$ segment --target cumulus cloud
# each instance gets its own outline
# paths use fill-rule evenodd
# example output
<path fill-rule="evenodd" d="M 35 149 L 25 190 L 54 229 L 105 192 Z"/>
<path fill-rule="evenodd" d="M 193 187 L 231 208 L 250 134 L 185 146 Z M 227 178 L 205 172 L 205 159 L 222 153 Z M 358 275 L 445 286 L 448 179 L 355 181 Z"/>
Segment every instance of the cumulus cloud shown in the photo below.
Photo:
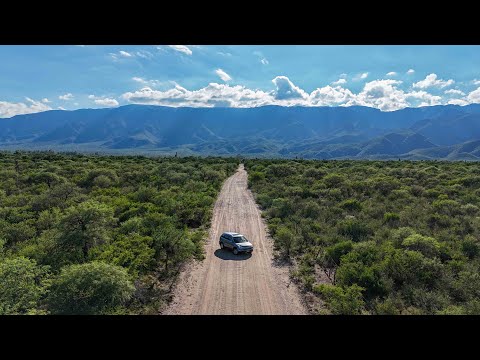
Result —
<path fill-rule="evenodd" d="M 389 72 L 385 75 L 388 76 L 395 76 L 398 74 L 396 72 L 392 71 L 393 72 Z"/>
<path fill-rule="evenodd" d="M 406 100 L 406 95 L 404 91 L 398 89 L 398 85 L 403 81 L 388 79 L 386 80 L 376 80 L 366 83 L 362 91 L 351 100 L 346 103 L 346 106 L 353 105 L 357 105 L 373 107 L 377 108 L 383 111 L 392 111 L 401 109 L 407 107 L 408 103 Z"/>
<path fill-rule="evenodd" d="M 222 80 L 226 82 L 227 82 L 233 79 L 223 70 L 219 68 L 220 69 L 216 69 L 215 72 L 220 78 Z"/>
<path fill-rule="evenodd" d="M 406 73 L 409 75 L 411 75 L 415 73 L 415 70 L 413 69 L 409 69 Z"/>
<path fill-rule="evenodd" d="M 400 80 L 388 79 L 375 80 L 365 83 L 361 91 L 356 93 L 339 85 L 330 85 L 316 89 L 309 94 L 295 84 L 287 76 L 277 76 L 272 81 L 274 89 L 270 91 L 254 90 L 239 85 L 233 86 L 226 84 L 211 83 L 206 87 L 195 90 L 189 90 L 175 83 L 173 88 L 163 91 L 155 90 L 148 85 L 137 91 L 124 93 L 121 97 L 131 103 L 149 104 L 178 107 L 184 106 L 195 107 L 239 107 L 244 108 L 268 105 L 293 106 L 350 106 L 357 105 L 377 108 L 383 111 L 392 111 L 409 107 L 438 105 L 447 102 L 440 96 L 432 94 L 423 89 L 404 90 L 399 87 L 404 83 Z M 474 102 L 480 103 L 480 87 L 470 93 L 465 99 L 452 99 L 447 103 L 462 105 Z"/>
<path fill-rule="evenodd" d="M 445 94 L 456 95 L 464 96 L 466 94 L 462 91 L 457 89 L 451 89 L 444 91 Z"/>
<path fill-rule="evenodd" d="M 421 101 L 420 106 L 425 106 L 440 105 L 441 103 L 442 98 L 439 96 L 433 95 L 425 91 L 421 90 L 422 91 L 413 91 L 405 95 L 409 98 L 413 98 Z"/>
<path fill-rule="evenodd" d="M 260 59 L 260 62 L 264 65 L 268 65 L 269 63 L 269 61 L 265 58 L 264 57 Z"/>
<path fill-rule="evenodd" d="M 130 57 L 134 56 L 130 53 L 122 50 L 120 52 L 119 50 L 119 55 L 123 56 L 124 57 Z"/>
<path fill-rule="evenodd" d="M 432 73 L 432 74 L 427 75 L 425 79 L 413 84 L 414 89 L 415 88 L 424 89 L 431 87 L 435 87 L 444 88 L 453 84 L 454 83 L 453 79 L 446 80 L 438 79 L 436 74 Z"/>
<path fill-rule="evenodd" d="M 240 85 L 232 86 L 226 84 L 210 83 L 209 85 L 198 90 L 190 91 L 176 84 L 174 88 L 164 91 L 154 90 L 149 87 L 145 87 L 135 92 L 128 92 L 122 95 L 122 98 L 130 102 L 134 103 L 158 105 L 178 107 L 182 106 L 197 107 L 253 107 L 267 105 L 273 103 L 273 98 L 271 94 L 260 90 L 252 90 Z"/>
<path fill-rule="evenodd" d="M 94 102 L 99 105 L 104 106 L 111 107 L 118 106 L 119 104 L 117 100 L 112 98 L 105 98 L 101 99 L 95 99 Z"/>
<path fill-rule="evenodd" d="M 103 106 L 111 107 L 118 106 L 119 104 L 117 100 L 113 98 L 109 98 L 104 96 L 101 96 L 89 95 L 88 98 L 89 99 L 93 100 L 95 104 Z"/>
<path fill-rule="evenodd" d="M 41 101 L 44 103 L 50 103 L 51 101 L 47 98 L 43 98 Z"/>
<path fill-rule="evenodd" d="M 355 95 L 348 89 L 343 88 L 340 86 L 333 87 L 329 86 L 324 86 L 326 87 L 318 88 L 311 93 L 309 97 L 309 103 L 313 106 L 329 106 L 343 104 L 354 99 Z"/>
<path fill-rule="evenodd" d="M 448 104 L 464 106 L 469 104 L 469 102 L 465 100 L 461 99 L 452 99 L 448 101 Z"/>
<path fill-rule="evenodd" d="M 308 94 L 303 90 L 291 82 L 288 77 L 284 76 L 278 76 L 272 80 L 277 89 L 274 92 L 274 98 L 277 100 L 308 99 Z"/>
<path fill-rule="evenodd" d="M 472 81 L 474 85 L 480 85 L 480 80 L 475 79 Z"/>
<path fill-rule="evenodd" d="M 471 103 L 480 103 L 480 87 L 475 90 L 469 93 L 467 97 L 468 102 Z"/>
<path fill-rule="evenodd" d="M 340 85 L 348 83 L 346 82 L 348 81 L 344 78 L 341 78 L 336 81 L 332 82 L 332 85 Z"/>
<path fill-rule="evenodd" d="M 73 99 L 75 97 L 70 93 L 66 93 L 68 94 L 60 95 L 59 98 L 61 100 L 68 101 Z"/>
<path fill-rule="evenodd" d="M 182 45 L 168 45 L 168 47 L 178 52 L 180 52 L 187 55 L 192 55 L 192 51 L 188 46 Z"/>
<path fill-rule="evenodd" d="M 51 107 L 40 101 L 36 101 L 28 97 L 25 97 L 26 103 L 21 102 L 17 103 L 6 102 L 4 101 L 0 101 L 0 118 L 8 118 L 17 115 L 35 113 L 49 110 L 53 109 Z"/>

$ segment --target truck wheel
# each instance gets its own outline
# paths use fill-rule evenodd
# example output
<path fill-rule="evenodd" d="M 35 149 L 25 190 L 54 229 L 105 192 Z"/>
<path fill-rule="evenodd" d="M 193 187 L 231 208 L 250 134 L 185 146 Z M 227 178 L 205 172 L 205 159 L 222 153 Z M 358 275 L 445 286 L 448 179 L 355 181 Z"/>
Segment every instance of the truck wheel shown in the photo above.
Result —
<path fill-rule="evenodd" d="M 238 253 L 238 249 L 236 248 L 235 249 L 234 247 L 233 252 L 236 256 Z"/>

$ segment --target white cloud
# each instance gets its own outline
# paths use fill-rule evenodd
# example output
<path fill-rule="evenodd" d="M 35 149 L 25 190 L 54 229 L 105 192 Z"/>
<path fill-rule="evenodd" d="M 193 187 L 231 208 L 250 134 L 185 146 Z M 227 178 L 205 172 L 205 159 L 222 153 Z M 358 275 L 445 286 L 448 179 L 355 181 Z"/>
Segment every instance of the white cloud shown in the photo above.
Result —
<path fill-rule="evenodd" d="M 151 59 L 153 58 L 153 54 L 151 52 L 144 50 L 140 50 L 135 53 L 135 55 L 141 58 L 147 59 Z"/>
<path fill-rule="evenodd" d="M 411 75 L 415 73 L 415 70 L 413 69 L 409 69 L 406 73 L 409 75 Z"/>
<path fill-rule="evenodd" d="M 342 78 L 347 78 L 347 74 L 346 73 L 342 73 L 342 75 L 341 73 L 339 77 Z"/>
<path fill-rule="evenodd" d="M 468 102 L 471 103 L 480 103 L 480 87 L 475 90 L 469 93 L 467 97 Z"/>
<path fill-rule="evenodd" d="M 192 50 L 188 47 L 184 45 L 169 45 L 167 46 L 174 50 L 176 50 L 175 51 L 183 53 L 187 55 L 192 55 Z"/>
<path fill-rule="evenodd" d="M 95 99 L 94 102 L 99 105 L 110 107 L 118 106 L 119 104 L 117 100 L 112 98 L 104 98 L 102 99 Z"/>
<path fill-rule="evenodd" d="M 428 75 L 427 75 L 425 79 L 413 84 L 413 87 L 416 88 L 425 89 L 431 87 L 437 87 L 444 88 L 453 84 L 455 80 L 451 79 L 447 80 L 437 79 L 437 75 L 433 73 Z"/>
<path fill-rule="evenodd" d="M 124 57 L 130 57 L 134 56 L 130 53 L 122 50 L 120 52 L 119 50 L 119 55 L 123 56 Z"/>
<path fill-rule="evenodd" d="M 174 88 L 164 91 L 159 91 L 146 87 L 134 92 L 128 92 L 122 95 L 122 98 L 133 103 L 160 105 L 178 107 L 182 106 L 197 107 L 253 107 L 267 105 L 273 103 L 273 99 L 272 95 L 260 90 L 252 90 L 239 85 L 231 86 L 226 84 L 210 83 L 209 85 L 198 90 L 190 91 L 176 84 Z"/>
<path fill-rule="evenodd" d="M 226 82 L 227 82 L 233 79 L 223 70 L 219 68 L 220 69 L 215 70 L 215 72 L 220 78 L 222 80 Z"/>
<path fill-rule="evenodd" d="M 385 75 L 388 76 L 395 76 L 398 74 L 396 72 L 392 71 L 393 72 L 389 72 Z"/>
<path fill-rule="evenodd" d="M 63 107 L 61 106 L 58 106 L 57 109 L 62 110 L 67 110 Z"/>
<path fill-rule="evenodd" d="M 267 59 L 261 51 L 254 51 L 253 54 L 254 55 L 258 57 L 260 63 L 264 65 L 268 65 L 269 63 L 268 59 Z"/>
<path fill-rule="evenodd" d="M 406 99 L 406 95 L 404 91 L 398 89 L 397 85 L 401 84 L 402 82 L 398 80 L 386 79 L 388 80 L 376 80 L 366 83 L 362 91 L 344 105 L 346 106 L 355 105 L 374 107 L 384 111 L 392 111 L 401 109 L 406 107 L 409 105 Z"/>
<path fill-rule="evenodd" d="M 291 82 L 288 77 L 284 76 L 278 76 L 271 81 L 276 85 L 276 89 L 274 92 L 274 96 L 276 100 L 282 100 L 303 99 L 308 99 L 308 94 L 303 90 Z"/>
<path fill-rule="evenodd" d="M 364 73 L 359 74 L 352 79 L 355 81 L 357 81 L 362 80 L 367 78 L 369 74 L 368 72 L 364 72 Z"/>
<path fill-rule="evenodd" d="M 318 88 L 311 93 L 309 97 L 309 101 L 311 105 L 316 106 L 329 106 L 342 104 L 354 99 L 355 95 L 348 89 L 343 88 L 340 86 L 332 87 L 330 86 L 326 86 L 322 88 Z"/>
<path fill-rule="evenodd" d="M 465 100 L 461 99 L 452 99 L 448 101 L 448 104 L 464 106 L 469 104 L 469 102 Z"/>
<path fill-rule="evenodd" d="M 365 83 L 362 90 L 356 93 L 339 85 L 335 86 L 330 85 L 314 90 L 310 94 L 294 84 L 287 76 L 277 76 L 272 81 L 275 87 L 272 91 L 254 90 L 239 85 L 233 86 L 226 84 L 211 83 L 207 86 L 196 90 L 188 90 L 175 83 L 173 88 L 163 91 L 155 90 L 148 86 L 136 91 L 124 93 L 121 97 L 131 103 L 149 104 L 178 107 L 184 106 L 195 107 L 237 107 L 244 108 L 268 105 L 293 106 L 350 106 L 357 105 L 377 108 L 383 111 L 393 111 L 408 107 L 437 105 L 448 102 L 440 96 L 432 94 L 424 90 L 412 90 L 406 91 L 401 89 L 402 81 L 391 79 L 383 79 L 375 80 Z M 448 103 L 463 104 L 475 102 L 480 103 L 480 86 L 477 90 L 473 91 L 464 99 L 451 99 Z"/>
<path fill-rule="evenodd" d="M 147 79 L 140 77 L 132 77 L 132 80 L 141 84 L 144 85 L 156 87 L 157 86 L 164 85 L 165 83 L 161 81 L 153 79 Z"/>
<path fill-rule="evenodd" d="M 70 93 L 68 93 L 64 95 L 60 95 L 59 98 L 61 100 L 68 101 L 73 99 L 75 97 Z"/>
<path fill-rule="evenodd" d="M 51 107 L 40 101 L 36 101 L 26 96 L 27 103 L 15 103 L 0 101 L 0 118 L 8 118 L 17 115 L 34 113 L 46 111 L 51 109 Z"/>
<path fill-rule="evenodd" d="M 475 79 L 472 81 L 474 85 L 480 85 L 480 80 Z"/>
<path fill-rule="evenodd" d="M 119 104 L 117 100 L 112 98 L 110 98 L 103 96 L 99 97 L 94 95 L 88 95 L 88 98 L 94 101 L 95 104 L 104 106 L 111 107 L 118 106 Z"/>
<path fill-rule="evenodd" d="M 456 95 L 464 96 L 466 94 L 463 91 L 455 89 L 451 89 L 444 91 L 445 94 Z"/>
<path fill-rule="evenodd" d="M 420 107 L 421 106 L 425 106 L 440 105 L 441 103 L 442 98 L 439 96 L 433 95 L 422 90 L 420 91 L 413 91 L 409 93 L 405 94 L 407 98 L 414 98 L 421 101 Z"/>
<path fill-rule="evenodd" d="M 347 83 L 347 80 L 344 78 L 340 78 L 339 80 L 332 82 L 332 85 L 341 85 Z"/>
<path fill-rule="evenodd" d="M 140 77 L 132 77 L 132 80 L 143 84 L 147 82 L 146 80 Z"/>
<path fill-rule="evenodd" d="M 41 101 L 44 103 L 50 103 L 51 101 L 47 98 L 43 98 Z"/>
<path fill-rule="evenodd" d="M 232 55 L 232 54 L 228 52 L 224 52 L 218 51 L 217 54 L 223 56 L 227 57 L 231 57 Z"/>

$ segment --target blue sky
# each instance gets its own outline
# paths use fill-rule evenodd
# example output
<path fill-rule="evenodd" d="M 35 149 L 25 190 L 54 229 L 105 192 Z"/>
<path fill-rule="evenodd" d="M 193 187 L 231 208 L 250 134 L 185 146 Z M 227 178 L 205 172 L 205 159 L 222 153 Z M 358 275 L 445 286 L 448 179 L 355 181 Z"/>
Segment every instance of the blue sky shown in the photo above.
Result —
<path fill-rule="evenodd" d="M 8 117 L 18 114 L 56 109 L 66 109 L 111 107 L 134 103 L 173 106 L 219 106 L 248 107 L 272 104 L 288 106 L 342 106 L 359 105 L 375 107 L 387 112 L 411 106 L 425 106 L 450 103 L 460 105 L 480 102 L 480 46 L 288 46 L 216 46 L 210 45 L 80 46 L 76 45 L 52 46 L 30 46 L 0 46 L 0 117 Z"/>

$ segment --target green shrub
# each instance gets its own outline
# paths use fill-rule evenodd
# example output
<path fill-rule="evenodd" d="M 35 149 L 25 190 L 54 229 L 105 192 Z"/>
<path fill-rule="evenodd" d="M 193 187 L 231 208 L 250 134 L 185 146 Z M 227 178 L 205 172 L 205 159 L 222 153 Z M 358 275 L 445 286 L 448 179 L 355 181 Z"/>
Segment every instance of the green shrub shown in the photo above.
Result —
<path fill-rule="evenodd" d="M 372 233 L 371 229 L 368 225 L 357 220 L 348 219 L 348 220 L 343 221 L 339 224 L 338 229 L 338 233 L 342 235 L 351 239 L 352 241 L 357 242 L 363 240 Z"/>
<path fill-rule="evenodd" d="M 365 309 L 365 303 L 362 297 L 363 288 L 357 285 L 353 285 L 345 288 L 328 284 L 320 284 L 314 286 L 314 292 L 320 295 L 325 300 L 333 314 L 338 315 L 359 315 L 363 313 Z"/>
<path fill-rule="evenodd" d="M 63 268 L 59 276 L 53 281 L 48 301 L 50 311 L 55 314 L 102 314 L 126 303 L 131 297 L 135 289 L 129 278 L 126 270 L 120 267 L 100 262 L 93 262 L 77 265 L 73 265 Z"/>
<path fill-rule="evenodd" d="M 362 210 L 362 205 L 358 200 L 354 199 L 349 199 L 344 201 L 339 205 L 343 208 L 350 211 L 358 211 Z"/>
<path fill-rule="evenodd" d="M 0 262 L 0 315 L 19 314 L 24 314 L 31 313 L 38 309 L 41 301 L 47 292 L 49 283 L 48 280 L 48 267 L 42 266 L 38 266 L 35 261 L 22 257 L 17 257 Z"/>

